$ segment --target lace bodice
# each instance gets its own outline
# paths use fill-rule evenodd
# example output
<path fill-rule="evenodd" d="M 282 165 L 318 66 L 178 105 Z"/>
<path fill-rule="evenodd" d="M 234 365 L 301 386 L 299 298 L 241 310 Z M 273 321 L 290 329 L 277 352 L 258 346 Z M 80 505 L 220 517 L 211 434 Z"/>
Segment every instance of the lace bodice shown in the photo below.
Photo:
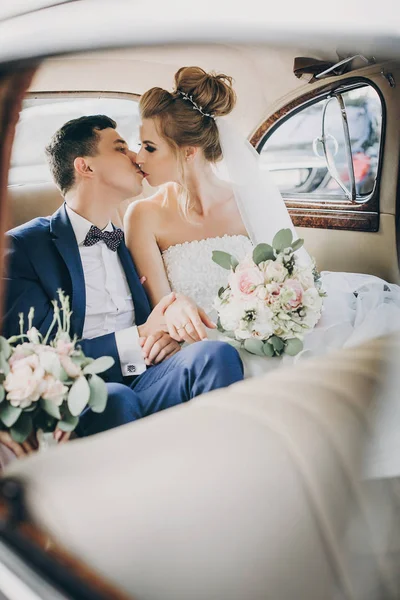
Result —
<path fill-rule="evenodd" d="M 162 255 L 166 271 L 172 290 L 181 293 L 190 297 L 211 316 L 215 313 L 212 308 L 214 299 L 220 287 L 227 284 L 229 272 L 212 261 L 212 250 L 218 250 L 230 253 L 240 260 L 247 254 L 252 251 L 252 244 L 249 238 L 243 235 L 225 235 L 222 237 L 208 238 L 198 241 L 192 241 L 170 246 Z"/>

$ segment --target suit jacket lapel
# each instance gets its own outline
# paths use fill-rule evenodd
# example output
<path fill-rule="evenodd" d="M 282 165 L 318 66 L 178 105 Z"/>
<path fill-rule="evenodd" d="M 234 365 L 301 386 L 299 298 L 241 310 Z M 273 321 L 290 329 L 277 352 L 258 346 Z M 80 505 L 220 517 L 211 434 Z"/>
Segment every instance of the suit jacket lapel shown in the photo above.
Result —
<path fill-rule="evenodd" d="M 70 299 L 72 312 L 71 322 L 72 326 L 72 332 L 81 337 L 83 330 L 85 315 L 86 300 L 84 275 L 78 246 L 75 235 L 67 214 L 65 204 L 51 217 L 50 226 L 50 230 L 55 246 L 63 259 L 70 275 L 72 287 L 72 299 Z"/>
<path fill-rule="evenodd" d="M 143 324 L 147 319 L 151 311 L 150 305 L 146 294 L 137 274 L 133 261 L 124 241 L 122 241 L 118 250 L 118 254 L 127 279 L 128 284 L 131 292 L 135 310 L 135 321 L 137 325 Z"/>

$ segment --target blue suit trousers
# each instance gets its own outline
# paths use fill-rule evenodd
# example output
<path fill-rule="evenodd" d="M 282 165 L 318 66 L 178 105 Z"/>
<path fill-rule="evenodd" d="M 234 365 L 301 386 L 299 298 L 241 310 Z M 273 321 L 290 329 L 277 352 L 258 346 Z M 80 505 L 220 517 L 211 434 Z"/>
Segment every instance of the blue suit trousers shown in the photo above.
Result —
<path fill-rule="evenodd" d="M 218 341 L 203 341 L 189 345 L 170 358 L 157 365 L 149 367 L 128 386 L 120 383 L 108 383 L 109 396 L 105 412 L 98 414 L 88 410 L 81 416 L 77 434 L 83 436 L 87 436 L 125 424 L 184 402 L 212 390 L 225 387 L 243 379 L 243 366 L 237 350 L 227 343 Z"/>

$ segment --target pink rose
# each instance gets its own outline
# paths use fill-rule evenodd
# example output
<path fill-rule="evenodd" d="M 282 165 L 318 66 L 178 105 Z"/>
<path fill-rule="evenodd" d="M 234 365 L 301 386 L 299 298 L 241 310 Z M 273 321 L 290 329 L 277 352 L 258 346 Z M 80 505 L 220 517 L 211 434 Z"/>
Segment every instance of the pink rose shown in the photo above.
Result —
<path fill-rule="evenodd" d="M 14 364 L 18 361 L 34 353 L 34 346 L 30 343 L 25 342 L 20 344 L 14 349 L 12 354 L 8 361 L 11 368 Z"/>
<path fill-rule="evenodd" d="M 303 297 L 303 289 L 301 285 L 297 280 L 291 279 L 287 279 L 284 284 L 283 288 L 292 292 L 291 296 L 287 302 L 287 307 L 292 309 L 296 309 L 301 305 Z"/>
<path fill-rule="evenodd" d="M 280 295 L 281 290 L 281 286 L 277 283 L 273 281 L 269 284 L 265 284 L 265 289 L 267 294 L 265 298 L 268 304 L 272 304 L 278 300 Z"/>
<path fill-rule="evenodd" d="M 28 407 L 31 403 L 37 401 L 41 396 L 42 392 L 45 388 L 45 384 L 43 380 L 45 375 L 45 371 L 40 365 L 37 355 L 32 354 L 14 362 L 9 373 L 4 381 L 4 387 L 7 392 L 7 399 L 12 406 L 24 408 Z"/>
<path fill-rule="evenodd" d="M 61 364 L 67 374 L 69 378 L 75 378 L 81 375 L 81 370 L 79 366 L 73 362 L 71 358 L 66 355 L 62 354 L 59 356 L 60 362 Z"/>
<path fill-rule="evenodd" d="M 263 284 L 263 276 L 258 267 L 252 267 L 242 270 L 237 270 L 231 274 L 229 281 L 230 286 L 233 292 L 234 293 L 238 293 L 246 296 L 254 294 L 255 291 L 259 285 Z"/>
<path fill-rule="evenodd" d="M 44 376 L 45 388 L 42 393 L 41 397 L 46 400 L 53 401 L 57 406 L 61 405 L 68 390 L 68 387 L 64 385 L 61 381 L 57 380 L 51 375 Z"/>
<path fill-rule="evenodd" d="M 240 261 L 236 268 L 235 272 L 239 272 L 242 271 L 250 269 L 248 268 L 253 268 L 256 266 L 252 258 L 252 254 L 250 254 Z"/>
<path fill-rule="evenodd" d="M 60 339 L 59 339 L 56 344 L 56 350 L 58 354 L 63 355 L 69 355 L 72 350 L 74 349 L 74 345 L 73 342 L 68 342 L 64 340 Z"/>

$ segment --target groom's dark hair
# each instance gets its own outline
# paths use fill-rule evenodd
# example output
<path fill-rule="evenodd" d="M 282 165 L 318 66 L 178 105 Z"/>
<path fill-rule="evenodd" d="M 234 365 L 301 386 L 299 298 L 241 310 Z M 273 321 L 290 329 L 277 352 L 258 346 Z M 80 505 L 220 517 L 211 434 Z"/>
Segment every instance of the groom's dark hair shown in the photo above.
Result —
<path fill-rule="evenodd" d="M 116 129 L 116 122 L 108 116 L 102 115 L 90 115 L 71 120 L 64 124 L 53 136 L 50 142 L 45 149 L 46 154 L 51 173 L 56 184 L 64 196 L 73 186 L 75 182 L 74 160 L 78 157 L 93 156 L 97 155 L 97 146 L 99 141 L 99 137 L 97 132 L 109 128 Z"/>

